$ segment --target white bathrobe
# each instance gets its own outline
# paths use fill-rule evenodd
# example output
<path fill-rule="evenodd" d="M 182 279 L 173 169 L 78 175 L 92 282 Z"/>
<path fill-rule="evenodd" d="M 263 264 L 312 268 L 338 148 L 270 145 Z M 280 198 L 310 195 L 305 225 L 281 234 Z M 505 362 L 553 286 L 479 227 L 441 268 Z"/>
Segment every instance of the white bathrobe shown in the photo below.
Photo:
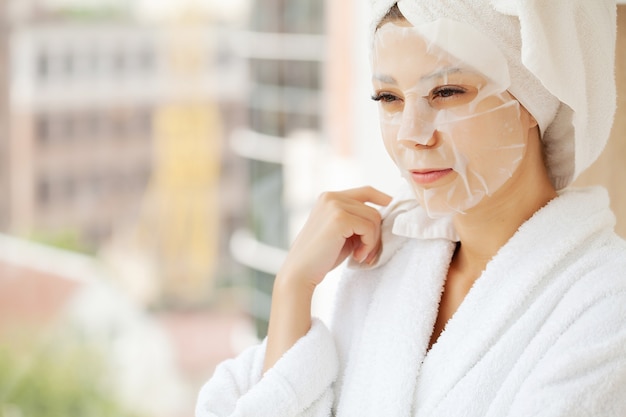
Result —
<path fill-rule="evenodd" d="M 451 231 L 443 223 L 421 228 L 420 208 L 403 201 L 394 203 L 384 222 L 384 250 L 378 265 L 369 269 L 346 268 L 339 287 L 333 321 L 330 327 L 315 319 L 311 329 L 263 376 L 264 343 L 220 365 L 200 393 L 195 416 L 252 416 L 256 417 L 321 416 L 355 417 L 450 416 L 527 417 L 626 416 L 626 243 L 613 233 L 614 217 L 609 208 L 606 191 L 599 188 L 566 190 L 527 221 L 489 263 L 431 349 L 427 351 L 447 270 L 455 245 Z"/>

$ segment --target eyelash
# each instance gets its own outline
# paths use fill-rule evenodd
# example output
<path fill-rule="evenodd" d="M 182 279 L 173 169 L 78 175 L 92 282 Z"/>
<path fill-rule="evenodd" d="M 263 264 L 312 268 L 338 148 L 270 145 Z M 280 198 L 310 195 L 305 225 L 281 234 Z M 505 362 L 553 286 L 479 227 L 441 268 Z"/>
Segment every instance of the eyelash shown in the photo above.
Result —
<path fill-rule="evenodd" d="M 448 99 L 455 95 L 459 94 L 463 94 L 467 91 L 461 87 L 455 86 L 441 86 L 443 87 L 438 87 L 432 90 L 427 97 L 431 99 L 438 98 L 444 99 Z"/>
<path fill-rule="evenodd" d="M 454 96 L 458 94 L 463 94 L 467 91 L 461 87 L 455 86 L 441 86 L 443 87 L 438 87 L 432 90 L 425 98 L 431 99 L 449 99 Z M 393 94 L 387 93 L 379 93 L 372 96 L 371 99 L 377 102 L 381 101 L 386 103 L 393 102 L 400 99 Z"/>
<path fill-rule="evenodd" d="M 376 101 L 376 102 L 380 101 L 387 102 L 392 102 L 398 100 L 398 97 L 388 93 L 379 93 L 371 96 L 372 100 Z"/>

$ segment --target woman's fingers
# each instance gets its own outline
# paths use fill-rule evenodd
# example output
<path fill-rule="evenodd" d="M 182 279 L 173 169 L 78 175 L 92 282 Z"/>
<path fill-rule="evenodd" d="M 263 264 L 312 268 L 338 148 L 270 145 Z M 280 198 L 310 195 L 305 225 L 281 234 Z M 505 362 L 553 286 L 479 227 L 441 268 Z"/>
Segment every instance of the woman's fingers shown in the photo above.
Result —
<path fill-rule="evenodd" d="M 361 187 L 347 190 L 340 192 L 327 192 L 322 195 L 339 195 L 358 201 L 362 203 L 372 203 L 380 206 L 384 206 L 388 205 L 392 201 L 392 197 L 370 186 Z"/>
<path fill-rule="evenodd" d="M 342 226 L 342 238 L 347 239 L 352 238 L 346 244 L 338 262 L 339 264 L 350 252 L 358 262 L 365 262 L 370 261 L 377 255 L 380 245 L 380 229 L 381 217 L 377 209 L 363 203 L 373 203 L 379 205 L 387 205 L 391 201 L 391 197 L 371 187 L 364 187 L 340 193 L 329 193 L 322 196 L 322 200 L 326 200 L 325 203 L 332 206 L 337 210 L 335 212 L 339 217 L 331 221 Z M 347 247 L 353 250 L 346 252 Z"/>
<path fill-rule="evenodd" d="M 378 210 L 368 204 L 387 205 L 392 198 L 371 187 L 362 187 L 346 191 L 323 193 L 319 198 L 306 223 L 292 246 L 284 267 L 285 275 L 304 283 L 319 284 L 326 274 L 349 256 L 352 255 L 357 261 L 362 262 L 375 257 L 380 246 L 380 228 L 381 218 Z"/>
<path fill-rule="evenodd" d="M 359 210 L 354 207 L 348 207 L 341 217 L 336 219 L 337 224 L 341 229 L 341 237 L 344 239 L 342 247 L 353 249 L 347 253 L 343 253 L 342 259 L 338 259 L 338 263 L 351 253 L 358 262 L 363 262 L 372 251 L 376 250 L 380 235 L 380 215 L 373 208 L 369 207 Z"/>

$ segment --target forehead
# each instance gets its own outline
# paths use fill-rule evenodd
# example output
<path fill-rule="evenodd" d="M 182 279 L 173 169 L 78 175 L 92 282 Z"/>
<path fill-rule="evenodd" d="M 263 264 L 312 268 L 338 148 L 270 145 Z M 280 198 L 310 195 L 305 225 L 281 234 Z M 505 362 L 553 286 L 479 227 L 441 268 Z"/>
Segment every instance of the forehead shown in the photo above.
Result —
<path fill-rule="evenodd" d="M 434 74 L 444 72 L 459 72 L 464 65 L 444 51 L 432 44 L 417 32 L 414 27 L 407 23 L 389 22 L 380 27 L 375 34 L 372 65 L 374 72 L 374 78 L 384 82 L 396 81 L 394 79 L 410 74 L 422 78 Z"/>
<path fill-rule="evenodd" d="M 423 78 L 426 74 L 466 74 L 470 72 L 481 75 L 501 85 L 509 86 L 510 82 L 507 63 L 502 53 L 487 39 L 473 28 L 463 23 L 443 19 L 431 23 L 416 27 L 405 21 L 394 21 L 385 23 L 375 33 L 373 45 L 372 66 L 374 77 L 387 75 L 400 78 L 411 77 Z"/>
<path fill-rule="evenodd" d="M 374 56 L 404 54 L 408 58 L 415 56 L 440 55 L 437 50 L 433 49 L 435 46 L 430 42 L 414 27 L 409 23 L 402 21 L 386 23 L 377 30 L 374 37 Z"/>

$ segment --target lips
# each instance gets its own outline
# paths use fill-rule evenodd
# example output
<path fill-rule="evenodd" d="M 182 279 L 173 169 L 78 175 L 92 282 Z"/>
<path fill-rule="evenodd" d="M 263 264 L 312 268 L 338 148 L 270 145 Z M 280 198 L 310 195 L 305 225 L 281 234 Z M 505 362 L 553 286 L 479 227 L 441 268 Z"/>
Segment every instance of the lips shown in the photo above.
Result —
<path fill-rule="evenodd" d="M 444 169 L 431 169 L 415 170 L 411 170 L 410 173 L 411 177 L 415 183 L 422 185 L 426 185 L 434 183 L 437 181 L 453 172 L 453 169 L 449 168 Z"/>

